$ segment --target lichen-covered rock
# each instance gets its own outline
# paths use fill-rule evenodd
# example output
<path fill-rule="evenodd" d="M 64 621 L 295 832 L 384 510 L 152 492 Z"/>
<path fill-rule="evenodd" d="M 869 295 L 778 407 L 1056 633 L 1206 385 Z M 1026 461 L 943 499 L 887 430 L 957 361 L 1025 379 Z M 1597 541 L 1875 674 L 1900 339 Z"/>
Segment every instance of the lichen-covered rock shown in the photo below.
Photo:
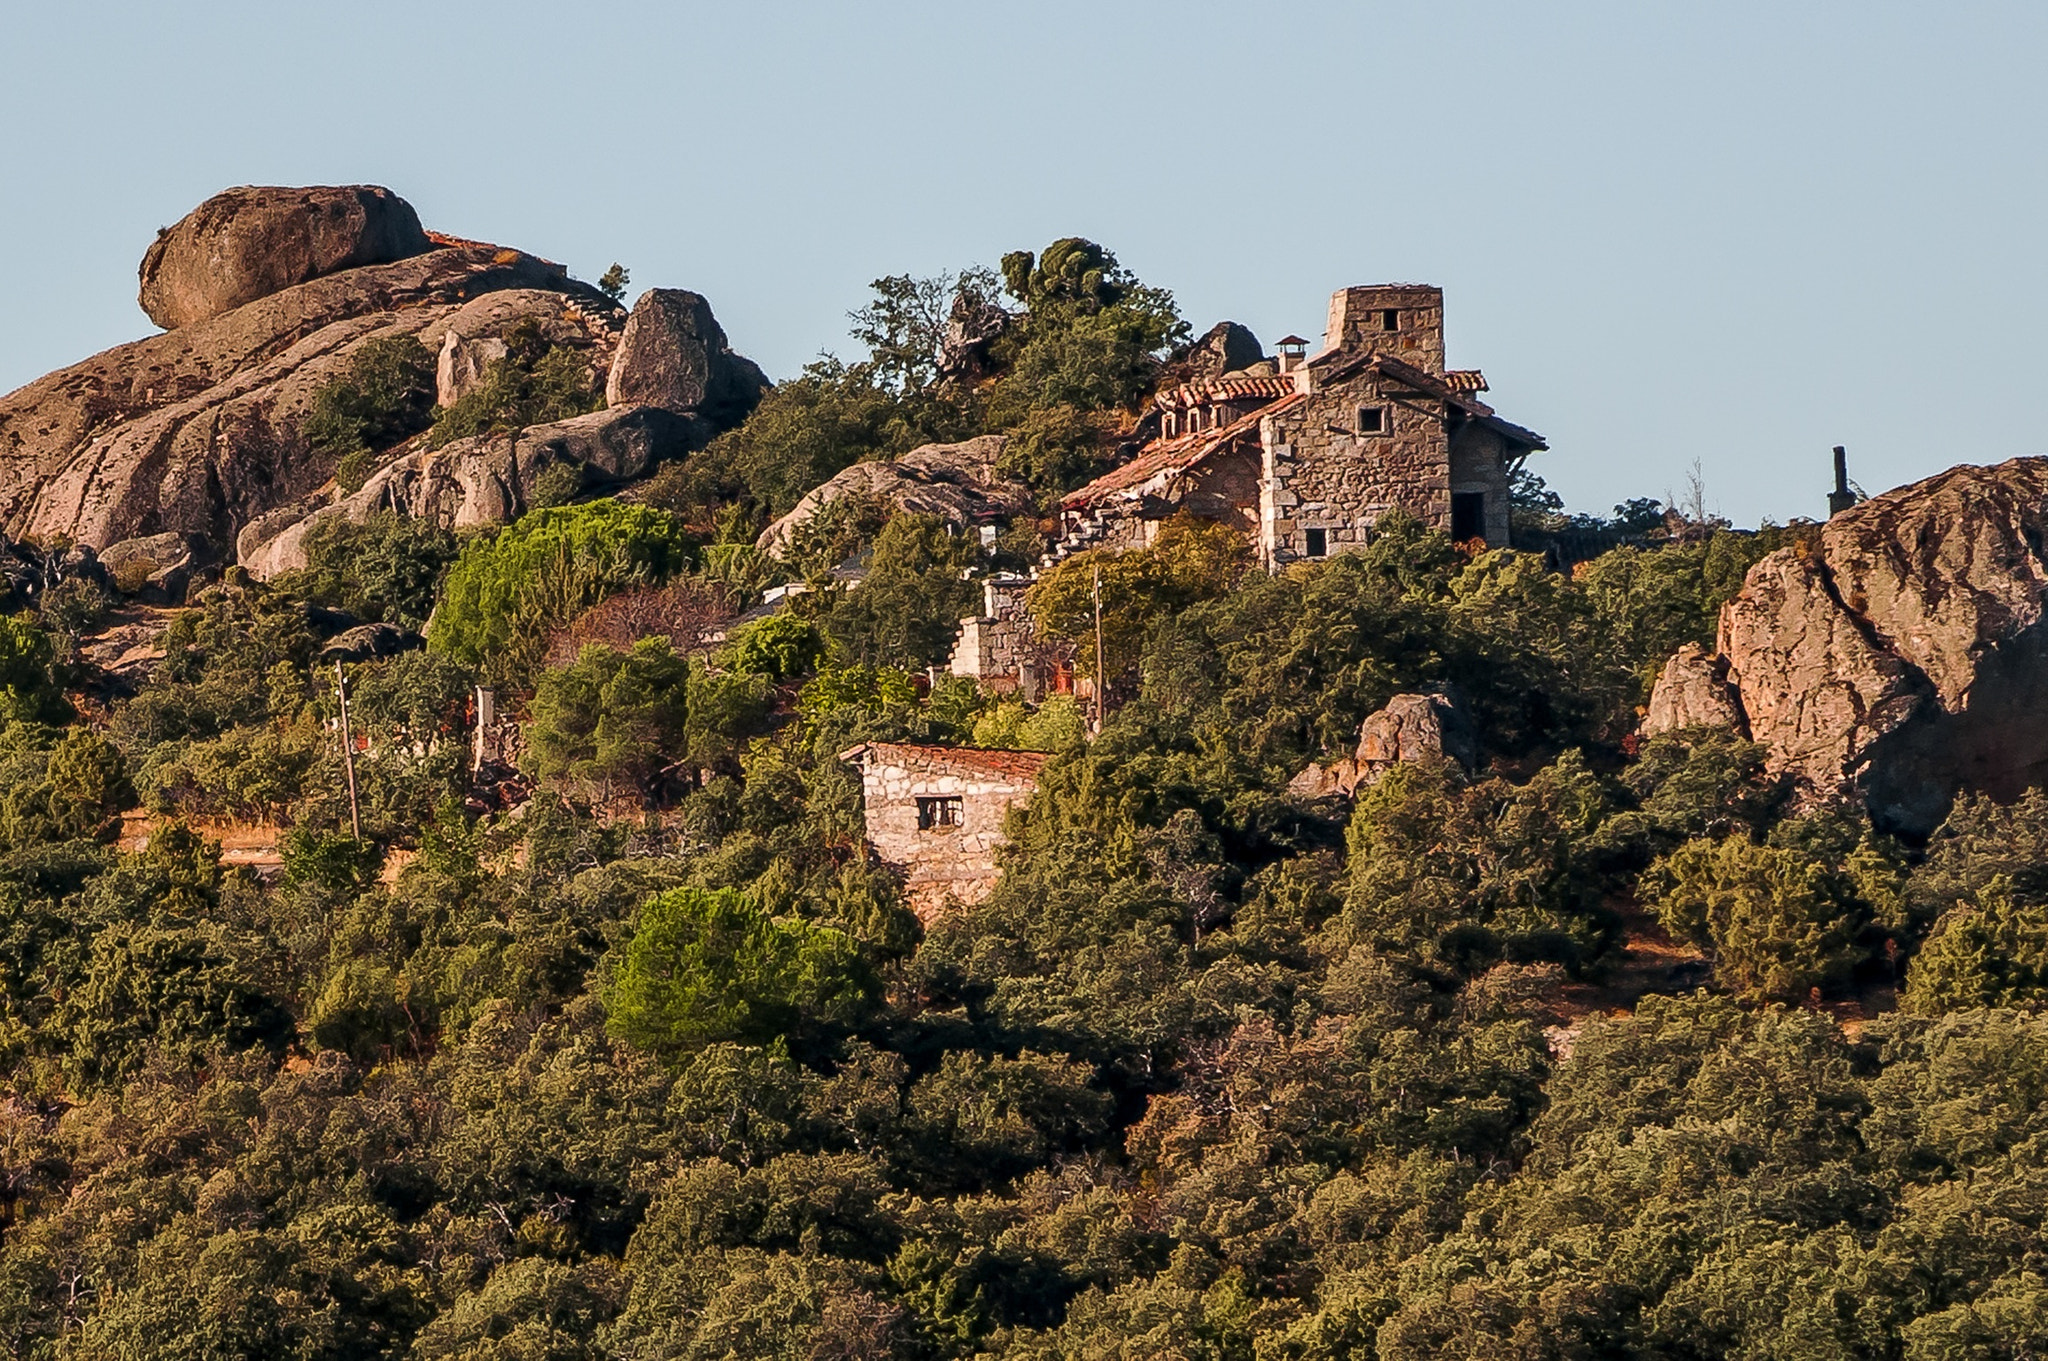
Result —
<path fill-rule="evenodd" d="M 904 512 L 935 516 L 958 528 L 984 518 L 1005 518 L 1028 513 L 1034 504 L 1030 489 L 1000 475 L 995 466 L 1006 441 L 1002 435 L 984 435 L 961 443 L 924 445 L 897 459 L 854 464 L 812 490 L 788 513 L 767 527 L 757 540 L 757 548 L 774 556 L 786 549 L 796 531 L 832 503 L 848 496 L 884 500 Z"/>
<path fill-rule="evenodd" d="M 685 290 L 655 289 L 642 294 L 633 308 L 609 371 L 605 395 L 610 406 L 651 406 L 700 418 L 720 430 L 739 423 L 757 404 L 769 385 L 758 366 L 733 352 L 704 297 Z"/>
<path fill-rule="evenodd" d="M 215 195 L 161 234 L 146 253 L 139 269 L 141 309 L 158 325 L 173 330 L 215 317 L 255 300 L 324 275 L 426 253 L 432 246 L 411 206 L 386 188 L 371 186 L 281 188 L 243 186 Z"/>
<path fill-rule="evenodd" d="M 1730 682 L 1726 660 L 1697 643 L 1684 643 L 1663 667 L 1655 683 L 1640 729 L 1646 736 L 1695 728 L 1712 728 L 1747 733 L 1743 715 Z"/>
<path fill-rule="evenodd" d="M 1830 520 L 1811 547 L 1780 549 L 1753 566 L 1740 593 L 1724 607 L 1718 643 L 1753 738 L 1771 748 L 1770 763 L 1816 793 L 1860 796 L 1881 825 L 1914 835 L 1932 830 L 1959 788 L 2010 798 L 2048 775 L 2048 632 L 2044 625 L 2044 591 L 2048 591 L 2048 459 L 2031 458 L 1990 467 L 1964 466 L 1870 500 Z"/>

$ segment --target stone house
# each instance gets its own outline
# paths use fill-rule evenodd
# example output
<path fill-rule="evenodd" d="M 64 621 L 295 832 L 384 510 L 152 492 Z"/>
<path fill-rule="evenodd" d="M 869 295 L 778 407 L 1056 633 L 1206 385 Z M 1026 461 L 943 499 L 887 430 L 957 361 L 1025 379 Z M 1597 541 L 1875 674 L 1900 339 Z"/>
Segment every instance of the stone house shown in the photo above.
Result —
<path fill-rule="evenodd" d="M 1432 286 L 1397 284 L 1345 288 L 1332 297 L 1322 351 L 1308 358 L 1306 341 L 1292 335 L 1279 343 L 1277 359 L 1164 391 L 1154 398 L 1161 432 L 1131 461 L 1062 499 L 1062 554 L 1093 546 L 1139 546 L 1150 542 L 1163 520 L 1183 511 L 1240 527 L 1268 569 L 1363 547 L 1379 517 L 1396 507 L 1462 541 L 1508 542 L 1510 473 L 1522 458 L 1547 446 L 1539 435 L 1501 419 L 1478 396 L 1488 386 L 1478 370 L 1446 370 L 1441 289 Z"/>
<path fill-rule="evenodd" d="M 1240 528 L 1267 570 L 1363 548 L 1381 516 L 1397 508 L 1462 542 L 1509 543 L 1509 477 L 1525 456 L 1548 447 L 1539 435 L 1501 419 L 1478 395 L 1488 388 L 1480 371 L 1446 369 L 1442 290 L 1428 285 L 1391 284 L 1343 288 L 1332 296 L 1322 349 L 1310 357 L 1307 340 L 1291 335 L 1277 343 L 1275 358 L 1161 390 L 1147 415 L 1159 431 L 1129 462 L 1062 498 L 1059 538 L 1046 564 L 1091 547 L 1126 548 L 1148 546 L 1168 519 L 1183 512 Z M 1021 660 L 1035 653 L 1021 601 L 1030 578 L 989 579 L 983 616 L 965 621 L 949 669 L 1000 689 L 1033 688 Z"/>
<path fill-rule="evenodd" d="M 998 878 L 994 851 L 1004 843 L 1002 824 L 1011 806 L 1028 799 L 1049 756 L 1041 753 L 974 749 L 898 743 L 862 743 L 839 757 L 861 769 L 866 838 L 880 860 L 902 872 L 910 906 L 927 924 L 950 904 L 971 905 L 986 899 Z"/>

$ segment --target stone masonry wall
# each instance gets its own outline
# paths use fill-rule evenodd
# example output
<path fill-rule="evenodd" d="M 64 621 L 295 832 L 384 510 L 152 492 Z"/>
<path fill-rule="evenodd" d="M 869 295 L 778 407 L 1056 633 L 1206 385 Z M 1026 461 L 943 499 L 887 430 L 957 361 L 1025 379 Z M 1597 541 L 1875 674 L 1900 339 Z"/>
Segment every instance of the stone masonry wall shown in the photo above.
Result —
<path fill-rule="evenodd" d="M 1270 567 L 1307 557 L 1305 530 L 1316 527 L 1325 530 L 1328 556 L 1358 549 L 1368 542 L 1373 523 L 1395 506 L 1439 529 L 1449 528 L 1451 486 L 1447 435 L 1440 420 L 1413 407 L 1432 404 L 1428 398 L 1408 397 L 1408 406 L 1392 401 L 1386 390 L 1400 386 L 1369 371 L 1326 388 L 1266 424 L 1266 474 L 1261 501 L 1261 551 Z M 1360 406 L 1380 406 L 1387 412 L 1388 430 L 1377 435 L 1355 432 Z"/>
<path fill-rule="evenodd" d="M 1506 441 L 1497 431 L 1466 421 L 1453 432 L 1449 445 L 1449 467 L 1450 489 L 1453 493 L 1480 492 L 1486 496 L 1485 537 L 1490 546 L 1507 546 L 1510 535 L 1510 508 L 1507 463 L 1509 451 Z"/>
<path fill-rule="evenodd" d="M 1445 372 L 1445 355 L 1442 289 L 1433 286 L 1392 284 L 1341 288 L 1332 297 L 1325 337 L 1325 349 L 1352 347 L 1393 356 L 1435 375 Z M 1383 313 L 1390 308 L 1396 312 L 1397 330 L 1384 330 Z"/>
<path fill-rule="evenodd" d="M 876 762 L 863 769 L 866 835 L 880 859 L 904 871 L 907 900 L 922 921 L 928 922 L 951 901 L 970 906 L 985 899 L 998 879 L 994 851 L 1004 843 L 1001 824 L 1010 806 L 1029 797 L 1030 788 L 994 775 L 975 777 Z M 917 798 L 956 796 L 962 798 L 963 826 L 920 829 Z"/>

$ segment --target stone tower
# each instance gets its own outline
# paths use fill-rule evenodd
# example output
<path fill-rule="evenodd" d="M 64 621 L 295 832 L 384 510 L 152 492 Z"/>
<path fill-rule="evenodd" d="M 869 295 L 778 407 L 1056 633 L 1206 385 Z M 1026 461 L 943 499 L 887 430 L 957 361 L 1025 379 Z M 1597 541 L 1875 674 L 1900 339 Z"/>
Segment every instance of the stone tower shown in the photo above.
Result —
<path fill-rule="evenodd" d="M 1343 288 L 1332 295 L 1325 338 L 1325 350 L 1352 346 L 1393 356 L 1436 376 L 1445 372 L 1442 289 L 1434 286 L 1410 284 L 1383 284 Z"/>

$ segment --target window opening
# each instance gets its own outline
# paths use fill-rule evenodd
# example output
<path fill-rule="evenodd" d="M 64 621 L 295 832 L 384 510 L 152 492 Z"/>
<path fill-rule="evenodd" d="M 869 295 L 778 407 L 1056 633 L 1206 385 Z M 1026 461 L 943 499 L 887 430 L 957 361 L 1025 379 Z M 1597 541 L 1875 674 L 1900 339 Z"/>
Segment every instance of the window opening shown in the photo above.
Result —
<path fill-rule="evenodd" d="M 1399 329 L 1399 310 L 1390 308 L 1382 310 L 1381 315 L 1382 331 L 1393 332 Z"/>
<path fill-rule="evenodd" d="M 1378 434 L 1385 433 L 1387 428 L 1386 409 L 1382 407 L 1360 407 L 1357 414 L 1357 431 L 1362 434 Z"/>
<path fill-rule="evenodd" d="M 1309 558 L 1320 558 L 1328 555 L 1327 529 L 1317 527 L 1305 529 L 1306 554 Z"/>
<path fill-rule="evenodd" d="M 963 799 L 959 796 L 941 796 L 927 797 L 921 796 L 916 799 L 919 830 L 929 830 L 962 826 L 963 821 Z"/>

